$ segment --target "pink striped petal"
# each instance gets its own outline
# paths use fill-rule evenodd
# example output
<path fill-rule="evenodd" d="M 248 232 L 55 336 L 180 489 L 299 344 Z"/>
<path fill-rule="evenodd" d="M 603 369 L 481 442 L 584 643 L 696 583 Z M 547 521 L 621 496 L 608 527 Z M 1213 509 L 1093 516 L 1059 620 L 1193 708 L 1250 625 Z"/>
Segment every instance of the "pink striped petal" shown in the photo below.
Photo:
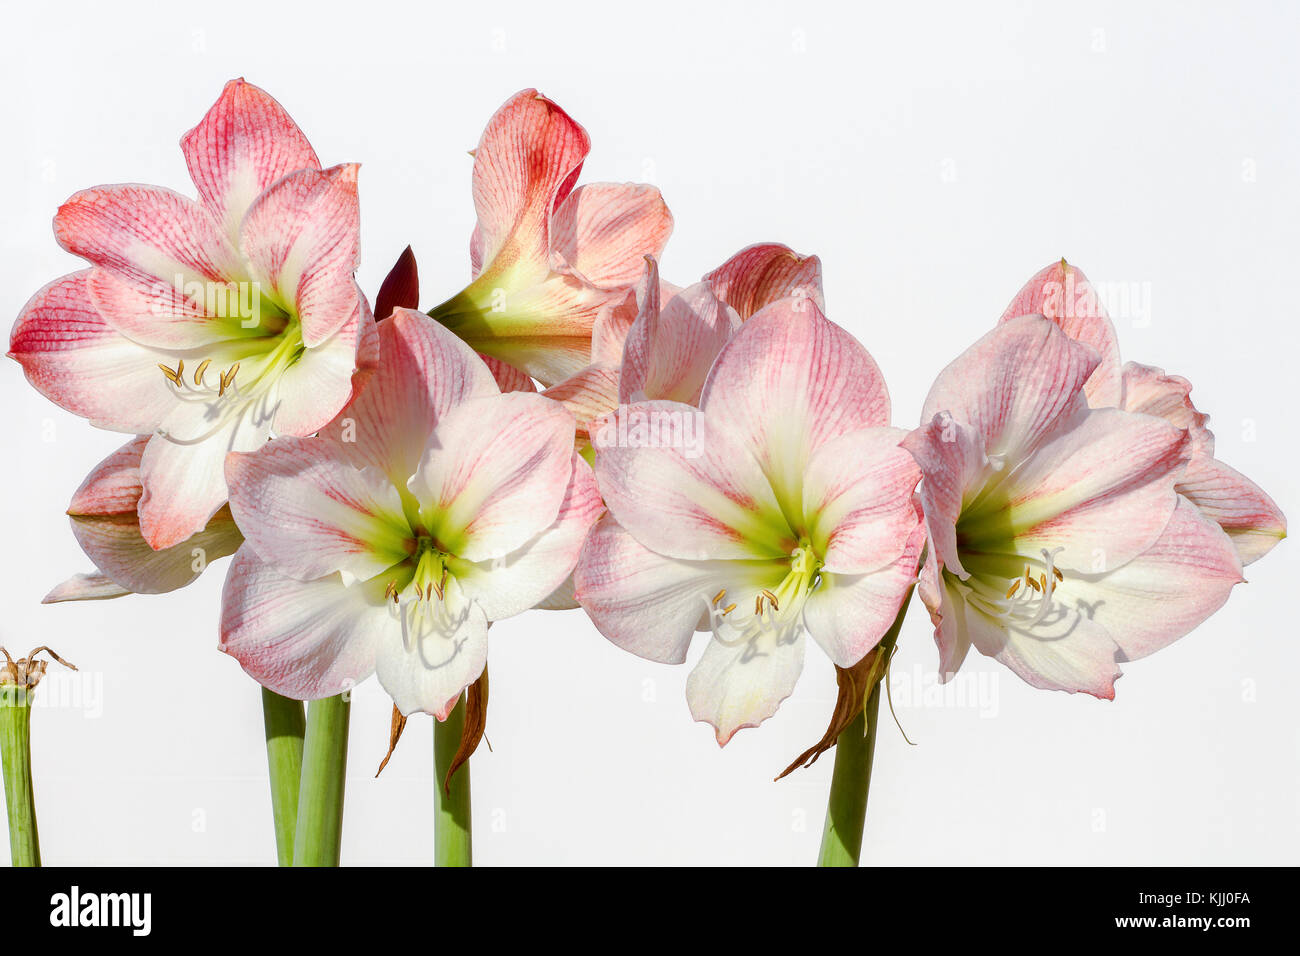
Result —
<path fill-rule="evenodd" d="M 846 574 L 861 574 L 881 569 L 898 560 L 920 523 L 912 495 L 922 475 L 911 455 L 898 444 L 907 433 L 894 428 L 873 428 L 850 433 L 825 444 L 813 454 L 806 470 L 803 491 L 803 511 L 813 549 L 823 560 L 823 572 Z"/>
<path fill-rule="evenodd" d="M 639 312 L 638 294 L 645 280 L 644 275 L 636 285 L 626 290 L 620 298 L 611 299 L 604 304 L 593 321 L 591 337 L 591 363 L 617 367 L 621 364 L 627 336 Z"/>
<path fill-rule="evenodd" d="M 385 469 L 394 483 L 403 483 L 415 472 L 434 424 L 454 407 L 470 399 L 499 393 L 490 370 L 462 340 L 421 313 L 398 308 L 390 319 L 378 324 L 379 366 L 367 379 L 361 390 L 321 433 L 340 443 L 358 466 L 371 465 Z"/>
<path fill-rule="evenodd" d="M 1160 419 L 1107 408 L 1089 411 L 1077 424 L 1046 441 L 1003 482 L 1003 492 L 985 493 L 984 504 L 967 505 L 960 527 L 967 548 L 977 552 L 985 542 L 1013 539 L 1015 554 L 1037 554 L 1040 549 L 1062 549 L 1053 562 L 1062 568 L 1090 574 L 1118 567 L 1149 548 L 1167 525 L 1177 501 L 1174 485 L 1183 472 L 1190 452 L 1188 435 Z"/>
<path fill-rule="evenodd" d="M 1190 631 L 1224 605 L 1233 586 L 1242 582 L 1241 562 L 1231 541 L 1214 523 L 1201 515 L 1190 501 L 1182 498 L 1158 540 L 1135 559 L 1105 575 L 1068 576 L 1059 589 L 1062 601 L 1073 604 L 1109 632 L 1127 660 L 1135 660 L 1157 651 Z"/>
<path fill-rule="evenodd" d="M 1207 426 L 1209 416 L 1198 411 L 1190 398 L 1191 382 L 1180 376 L 1168 375 L 1161 369 L 1130 362 L 1125 364 L 1122 375 L 1123 398 L 1119 405 L 1127 411 L 1157 416 L 1165 419 L 1176 427 L 1191 431 L 1194 448 L 1212 455 L 1214 439 Z"/>
<path fill-rule="evenodd" d="M 1118 342 L 1113 325 L 1094 289 L 1082 271 L 1062 260 L 1043 268 L 1029 280 L 1006 309 L 1000 321 L 1005 322 L 1023 315 L 1042 315 L 1056 324 L 1071 338 L 1092 348 L 1100 358 L 1100 362 L 1086 383 L 1085 390 L 1090 404 L 1096 407 L 1116 407 L 1121 402 L 1120 358 Z"/>
<path fill-rule="evenodd" d="M 812 454 L 825 443 L 852 431 L 889 424 L 890 404 L 883 377 L 871 356 L 850 334 L 827 320 L 813 303 L 786 298 L 767 307 L 747 321 L 721 351 L 705 385 L 700 404 L 717 431 L 728 433 L 748 448 L 770 480 L 780 500 L 792 507 L 801 499 L 802 476 Z"/>
<path fill-rule="evenodd" d="M 102 428 L 131 433 L 153 433 L 176 403 L 158 364 L 173 361 L 170 355 L 136 344 L 111 328 L 90 302 L 85 283 L 90 269 L 59 278 L 36 293 L 20 313 L 11 335 L 9 355 L 21 364 L 29 382 L 52 402 Z"/>
<path fill-rule="evenodd" d="M 493 275 L 509 272 L 517 276 L 544 277 L 549 268 L 551 214 L 570 192 L 591 145 L 587 133 L 558 106 L 531 88 L 514 95 L 492 116 L 474 153 L 473 196 L 478 221 L 471 250 L 475 276 L 485 271 Z"/>
<path fill-rule="evenodd" d="M 574 419 L 562 405 L 535 394 L 516 392 L 482 398 L 456 406 L 437 422 L 420 465 L 407 486 L 420 504 L 420 518 L 444 550 L 470 562 L 501 558 L 520 548 L 555 521 L 572 473 Z"/>
<path fill-rule="evenodd" d="M 980 488 L 988 476 L 989 466 L 981 435 L 973 428 L 958 423 L 946 412 L 940 412 L 930 421 L 907 435 L 900 444 L 913 456 L 923 475 L 920 496 L 933 552 L 942 565 L 964 579 L 969 576 L 962 564 L 958 550 L 956 529 L 967 491 Z M 935 600 L 925 600 L 933 615 L 937 609 L 938 592 L 934 591 Z"/>
<path fill-rule="evenodd" d="M 410 556 L 413 544 L 398 490 L 382 472 L 374 468 L 358 469 L 342 460 L 335 443 L 327 439 L 283 437 L 249 454 L 231 454 L 225 462 L 232 512 L 254 550 L 281 573 L 306 581 L 338 571 L 364 580 L 392 567 Z"/>
<path fill-rule="evenodd" d="M 272 429 L 279 435 L 303 436 L 315 433 L 334 418 L 353 396 L 355 388 L 373 369 L 378 360 L 379 334 L 372 315 L 363 295 L 356 289 L 352 316 L 345 325 L 318 346 L 304 350 L 299 359 L 280 374 Z"/>
<path fill-rule="evenodd" d="M 554 523 L 517 550 L 500 559 L 477 563 L 458 563 L 454 571 L 467 596 L 481 607 L 490 622 L 502 620 L 541 604 L 568 580 L 589 530 L 605 509 L 591 468 L 576 452 L 572 457 L 572 473 Z"/>
<path fill-rule="evenodd" d="M 501 392 L 537 392 L 536 384 L 530 377 L 520 370 L 498 359 L 480 353 L 479 358 L 485 363 L 492 374 Z"/>
<path fill-rule="evenodd" d="M 386 639 L 377 649 L 376 672 L 381 684 L 401 713 L 407 715 L 417 712 L 431 713 L 440 721 L 445 720 L 465 688 L 478 679 L 487 663 L 488 622 L 480 606 L 466 596 L 455 578 L 448 578 L 444 599 L 437 604 L 438 620 L 426 622 L 428 626 L 413 630 L 409 628 L 400 640 Z"/>
<path fill-rule="evenodd" d="M 376 654 L 381 645 L 401 644 L 401 625 L 390 610 L 381 585 L 372 581 L 345 586 L 337 574 L 306 583 L 282 574 L 261 560 L 251 547 L 242 547 L 233 560 L 223 590 L 219 648 L 239 661 L 244 670 L 264 687 L 294 699 L 321 699 L 350 689 L 374 672 Z"/>
<path fill-rule="evenodd" d="M 741 324 L 740 316 L 717 296 L 708 282 L 702 282 L 683 290 L 659 307 L 657 268 L 653 267 L 651 290 L 627 336 L 624 353 L 620 397 L 623 402 L 663 399 L 698 405 L 705 381 L 719 353 Z"/>
<path fill-rule="evenodd" d="M 148 436 L 137 437 L 97 465 L 75 493 L 68 510 L 75 538 L 99 571 L 127 591 L 137 593 L 164 593 L 183 587 L 198 577 L 210 562 L 235 553 L 243 539 L 227 508 L 219 509 L 203 530 L 175 546 L 155 552 L 143 539 L 136 507 L 142 492 L 139 469 Z M 48 600 L 84 599 L 84 595 L 69 597 L 65 595 Z"/>
<path fill-rule="evenodd" d="M 778 641 L 775 629 L 764 629 L 755 641 L 726 644 L 711 639 L 703 655 L 688 677 L 686 695 L 693 719 L 713 725 L 719 746 L 725 746 L 738 730 L 758 726 L 776 712 L 781 702 L 790 696 L 802 671 L 805 647 L 805 639 L 801 630 L 788 642 Z"/>
<path fill-rule="evenodd" d="M 934 636 L 940 657 L 938 671 L 941 683 L 949 681 L 961 667 L 971 646 L 969 631 L 965 621 L 966 607 L 958 587 L 943 575 L 941 562 L 931 546 L 921 568 L 917 585 L 917 593 L 927 609 L 934 629 Z"/>
<path fill-rule="evenodd" d="M 742 320 L 749 318 L 768 305 L 787 297 L 809 300 L 822 312 L 826 312 L 822 286 L 821 262 L 817 256 L 802 256 L 780 243 L 763 243 L 746 247 L 703 278 L 712 285 L 715 294 L 735 310 Z"/>
<path fill-rule="evenodd" d="M 927 537 L 914 507 L 912 530 L 901 553 L 888 564 L 863 574 L 843 574 L 823 571 L 819 585 L 808 598 L 803 612 L 806 629 L 836 665 L 847 668 L 857 663 L 877 644 L 893 624 L 917 580 L 918 562 Z"/>
<path fill-rule="evenodd" d="M 142 534 L 152 548 L 159 550 L 178 544 L 204 528 L 213 515 L 229 498 L 223 469 L 227 453 L 253 451 L 265 444 L 269 435 L 268 422 L 259 420 L 253 410 L 249 409 L 200 440 L 185 440 L 185 427 L 177 438 L 161 433 L 153 435 L 146 447 L 141 462 L 141 480 L 144 490 L 138 506 Z M 202 414 L 203 405 L 177 409 L 188 416 Z M 165 430 L 175 417 L 175 413 L 163 424 Z"/>
<path fill-rule="evenodd" d="M 121 332 L 139 343 L 162 348 L 182 349 L 202 346 L 220 338 L 228 323 L 216 322 L 198 305 L 230 282 L 244 278 L 244 269 L 236 253 L 206 209 L 194 201 L 159 186 L 119 185 L 82 190 L 61 206 L 53 222 L 59 245 L 117 277 L 118 283 L 103 282 L 96 293 L 97 305 L 102 299 L 104 318 Z"/>
<path fill-rule="evenodd" d="M 645 256 L 660 256 L 673 227 L 673 219 L 658 189 L 649 185 L 598 183 L 578 187 L 556 208 L 552 223 L 550 244 L 552 268 L 561 272 L 572 270 L 590 284 L 605 291 L 629 287 L 641 277 Z"/>
<path fill-rule="evenodd" d="M 596 522 L 583 547 L 574 574 L 575 596 L 602 635 L 619 647 L 645 659 L 665 663 L 680 663 L 685 661 L 691 637 L 708 610 L 710 598 L 736 576 L 732 561 L 683 561 L 662 556 L 638 543 L 609 513 Z"/>
<path fill-rule="evenodd" d="M 579 438 L 588 438 L 591 423 L 615 410 L 619 404 L 619 388 L 620 374 L 618 369 L 599 365 L 590 365 L 575 375 L 543 391 L 543 395 L 562 404 L 573 414 L 577 424 L 577 434 Z"/>
<path fill-rule="evenodd" d="M 1243 564 L 1249 564 L 1263 556 L 1286 536 L 1286 519 L 1278 505 L 1256 484 L 1238 472 L 1208 455 L 1194 455 L 1177 487 L 1178 491 L 1192 501 L 1205 517 L 1218 524 L 1234 544 Z"/>
<path fill-rule="evenodd" d="M 1099 362 L 1095 351 L 1071 339 L 1055 325 L 1038 316 L 1028 315 L 1008 320 L 984 336 L 940 373 L 925 400 L 921 422 L 931 422 L 939 413 L 948 412 L 957 423 L 974 427 L 983 437 L 986 455 L 1012 463 L 1019 461 L 1060 424 L 1079 414 L 1087 405 L 1082 389 Z"/>
<path fill-rule="evenodd" d="M 665 556 L 691 560 L 788 557 L 797 544 L 762 468 L 736 436 L 693 407 L 671 402 L 647 402 L 624 406 L 596 427 L 591 439 L 597 451 L 595 466 L 599 484 L 611 513 L 639 542 Z"/>
<path fill-rule="evenodd" d="M 269 296 L 301 321 L 304 344 L 310 348 L 320 344 L 348 321 L 354 311 L 356 292 L 353 276 L 359 265 L 359 209 L 356 164 L 345 164 L 325 170 L 305 169 L 289 174 L 260 195 L 249 210 L 240 227 L 240 246 Z"/>
<path fill-rule="evenodd" d="M 234 242 L 243 217 L 258 195 L 288 173 L 305 168 L 319 169 L 320 164 L 310 144 L 282 106 L 267 93 L 240 78 L 227 82 L 220 97 L 199 124 L 182 138 L 181 145 L 191 177 L 204 204 Z"/>

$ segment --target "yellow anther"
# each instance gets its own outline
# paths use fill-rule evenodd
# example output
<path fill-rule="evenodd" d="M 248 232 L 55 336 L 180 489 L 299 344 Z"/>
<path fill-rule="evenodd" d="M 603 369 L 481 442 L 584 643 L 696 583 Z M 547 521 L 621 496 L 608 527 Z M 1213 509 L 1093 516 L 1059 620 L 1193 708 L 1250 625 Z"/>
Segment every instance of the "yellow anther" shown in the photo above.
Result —
<path fill-rule="evenodd" d="M 1038 592 L 1042 590 L 1038 581 L 1032 578 L 1027 576 L 1026 580 L 1029 585 L 1034 591 Z"/>
<path fill-rule="evenodd" d="M 171 382 L 179 387 L 182 383 L 177 372 L 166 365 L 159 363 L 158 367 Z"/>
<path fill-rule="evenodd" d="M 236 375 L 240 367 L 240 363 L 236 362 L 233 366 L 221 374 L 220 380 L 219 397 L 224 395 L 224 391 L 234 383 Z"/>
<path fill-rule="evenodd" d="M 770 603 L 775 611 L 779 611 L 780 609 L 776 595 L 771 591 L 764 588 L 761 592 L 761 596 L 766 598 Z"/>
<path fill-rule="evenodd" d="M 1047 589 L 1047 577 L 1045 573 L 1040 575 L 1040 580 L 1041 590 L 1045 592 Z"/>
<path fill-rule="evenodd" d="M 179 359 L 176 371 L 176 376 L 178 380 L 183 379 L 185 364 L 183 359 Z"/>
<path fill-rule="evenodd" d="M 724 616 L 730 613 L 737 606 L 735 603 L 731 603 L 725 608 L 721 612 Z"/>
<path fill-rule="evenodd" d="M 1058 581 L 1063 581 L 1064 579 L 1063 573 L 1059 569 L 1054 566 L 1052 570 L 1055 577 Z"/>
<path fill-rule="evenodd" d="M 202 387 L 205 372 L 211 361 L 210 359 L 205 359 L 198 367 L 195 371 L 193 379 L 195 387 Z"/>
<path fill-rule="evenodd" d="M 1021 583 L 1020 579 L 1016 579 L 1012 583 L 1004 596 L 1009 599 L 1016 593 L 1019 588 Z"/>
<path fill-rule="evenodd" d="M 726 595 L 726 589 L 723 588 L 713 597 L 710 603 L 716 607 Z"/>

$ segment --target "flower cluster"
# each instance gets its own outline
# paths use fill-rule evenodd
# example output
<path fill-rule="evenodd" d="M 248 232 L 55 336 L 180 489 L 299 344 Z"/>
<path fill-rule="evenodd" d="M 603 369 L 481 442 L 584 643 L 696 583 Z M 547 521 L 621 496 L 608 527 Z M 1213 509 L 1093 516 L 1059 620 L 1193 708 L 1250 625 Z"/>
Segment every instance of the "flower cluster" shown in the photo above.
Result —
<path fill-rule="evenodd" d="M 708 634 L 685 686 L 691 715 L 712 725 L 720 745 L 771 716 L 796 687 L 809 637 L 842 672 L 866 662 L 904 613 L 914 585 L 933 619 L 943 675 L 953 674 L 973 645 L 1035 686 L 1112 697 L 1121 663 L 1158 651 L 1223 606 L 1243 570 L 1286 534 L 1283 514 L 1261 489 L 1216 458 L 1213 439 L 1184 379 L 1121 360 L 1115 332 L 1082 273 L 1062 261 L 1035 275 L 993 327 L 937 375 L 915 430 L 893 428 L 886 382 L 867 349 L 828 317 L 820 260 L 772 242 L 751 245 L 685 288 L 661 279 L 659 262 L 674 222 L 658 190 L 645 184 L 577 183 L 592 141 L 567 112 L 532 89 L 513 95 L 490 120 L 473 154 L 470 283 L 424 314 L 410 258 L 374 314 L 354 278 L 359 261 L 358 166 L 322 167 L 300 129 L 268 94 L 237 79 L 181 144 L 199 198 L 141 185 L 104 186 L 74 194 L 54 219 L 57 241 L 89 265 L 37 291 L 16 320 L 9 349 L 37 390 L 94 425 L 133 436 L 87 477 L 68 508 L 76 538 L 97 569 L 56 587 L 48 601 L 167 591 L 188 584 L 212 560 L 232 554 L 221 609 L 221 647 L 264 687 L 298 700 L 334 696 L 374 673 L 402 716 L 424 711 L 443 721 L 486 668 L 489 624 L 535 608 L 581 607 L 608 641 L 649 661 L 685 662 L 695 632 Z"/>

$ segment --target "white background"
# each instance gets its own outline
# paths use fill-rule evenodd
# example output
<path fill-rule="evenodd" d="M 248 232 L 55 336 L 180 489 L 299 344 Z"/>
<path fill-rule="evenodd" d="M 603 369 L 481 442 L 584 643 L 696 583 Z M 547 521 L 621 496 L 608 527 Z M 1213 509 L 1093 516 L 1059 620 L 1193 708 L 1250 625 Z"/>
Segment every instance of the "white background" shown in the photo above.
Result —
<path fill-rule="evenodd" d="M 1030 274 L 1063 254 L 1099 283 L 1132 283 L 1150 297 L 1150 316 L 1116 314 L 1123 356 L 1187 375 L 1217 434 L 1220 457 L 1257 480 L 1295 517 L 1295 276 L 1300 257 L 1300 135 L 1295 48 L 1300 22 L 1293 4 L 902 5 L 788 3 L 510 4 L 257 3 L 15 4 L 5 10 L 0 313 L 14 317 L 32 291 L 79 264 L 54 244 L 49 222 L 58 204 L 80 187 L 127 180 L 192 191 L 177 143 L 235 75 L 267 88 L 295 116 L 325 163 L 362 162 L 363 286 L 370 295 L 407 242 L 418 254 L 426 309 L 468 280 L 471 149 L 492 111 L 518 88 L 537 86 L 587 127 L 594 143 L 583 179 L 654 181 L 677 220 L 663 275 L 685 285 L 751 242 L 774 239 L 823 258 L 829 316 L 861 338 L 887 374 L 898 424 L 912 427 L 934 373 L 989 327 Z M 923 609 L 914 606 L 893 668 L 895 706 L 914 748 L 883 718 L 864 857 L 874 863 L 1296 863 L 1298 849 L 1296 543 L 1285 542 L 1249 572 L 1223 611 L 1173 647 L 1126 667 L 1114 703 L 1037 691 L 973 652 L 957 685 L 965 699 L 930 696 L 936 655 Z M 14 654 L 46 642 L 82 667 L 82 677 L 48 677 L 34 724 L 34 757 L 43 849 L 48 863 L 270 863 L 274 857 L 258 689 L 215 647 L 222 563 L 184 592 L 77 606 L 39 606 L 51 584 L 86 567 L 62 511 L 88 468 L 125 439 L 93 429 L 39 397 L 9 360 L 0 365 L 5 420 L 0 639 Z M 490 742 L 472 762 L 478 863 L 808 863 L 815 858 L 832 758 L 777 784 L 771 777 L 822 732 L 835 693 L 830 664 L 812 649 L 800 687 L 774 719 L 719 751 L 707 726 L 691 722 L 683 696 L 687 668 L 649 664 L 616 650 L 577 612 L 528 614 L 492 628 Z M 432 853 L 430 724 L 415 718 L 383 778 L 372 778 L 387 741 L 390 703 L 372 680 L 355 693 L 343 853 L 344 863 L 428 863 Z"/>

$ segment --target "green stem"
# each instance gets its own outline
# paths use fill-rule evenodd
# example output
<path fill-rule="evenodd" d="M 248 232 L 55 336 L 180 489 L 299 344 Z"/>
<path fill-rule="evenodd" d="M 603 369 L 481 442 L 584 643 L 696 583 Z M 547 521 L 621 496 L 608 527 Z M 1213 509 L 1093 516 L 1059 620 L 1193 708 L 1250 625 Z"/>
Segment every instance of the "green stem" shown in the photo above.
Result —
<path fill-rule="evenodd" d="M 18 867 L 40 867 L 39 842 L 35 812 L 30 752 L 30 689 L 5 684 L 0 690 L 0 744 L 10 840 L 12 866 Z"/>
<path fill-rule="evenodd" d="M 342 826 L 350 703 L 345 694 L 311 702 L 308 708 L 296 826 L 293 847 L 293 866 L 338 866 Z"/>
<path fill-rule="evenodd" d="M 467 707 L 463 694 L 444 722 L 434 721 L 435 809 L 435 865 L 441 867 L 470 867 L 472 863 L 470 777 L 470 767 L 468 761 L 458 769 L 451 782 L 449 794 L 444 788 L 446 773 L 461 741 Z"/>
<path fill-rule="evenodd" d="M 279 866 L 291 866 L 293 862 L 293 846 L 297 820 L 305 728 L 304 705 L 300 702 L 282 696 L 262 687 L 262 700 L 268 764 L 277 851 L 277 861 Z"/>
<path fill-rule="evenodd" d="M 859 865 L 878 724 L 878 715 L 882 685 L 888 677 L 882 675 L 867 699 L 863 710 L 841 733 L 837 739 L 831 785 L 818 863 L 818 867 L 855 867 Z M 911 597 L 909 591 L 891 628 L 881 640 L 878 653 L 883 655 L 886 662 L 893 653 Z"/>

